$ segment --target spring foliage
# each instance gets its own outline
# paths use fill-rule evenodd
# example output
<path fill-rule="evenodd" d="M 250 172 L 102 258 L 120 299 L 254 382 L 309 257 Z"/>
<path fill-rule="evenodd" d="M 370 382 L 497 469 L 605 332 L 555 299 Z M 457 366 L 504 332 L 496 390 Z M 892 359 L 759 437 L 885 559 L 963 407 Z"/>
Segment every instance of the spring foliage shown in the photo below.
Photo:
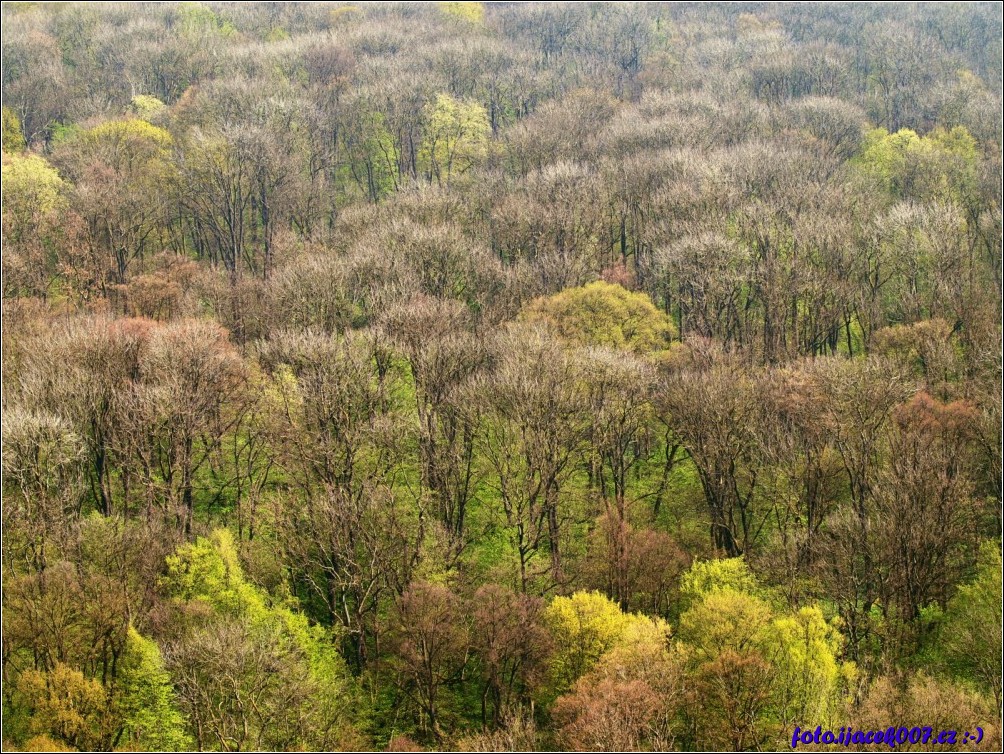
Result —
<path fill-rule="evenodd" d="M 637 354 L 649 354 L 667 349 L 675 331 L 669 318 L 654 306 L 650 298 L 643 293 L 630 291 L 615 283 L 596 281 L 581 287 L 567 289 L 550 297 L 537 299 L 529 304 L 522 315 L 529 321 L 541 321 L 553 326 L 561 336 L 581 345 L 607 346 L 631 351 Z"/>
<path fill-rule="evenodd" d="M 180 3 L 4 3 L 2 176 L 3 750 L 770 750 L 789 745 L 794 726 L 985 725 L 984 749 L 1001 747 L 1001 399 L 1000 15 L 993 4 L 795 3 Z"/>

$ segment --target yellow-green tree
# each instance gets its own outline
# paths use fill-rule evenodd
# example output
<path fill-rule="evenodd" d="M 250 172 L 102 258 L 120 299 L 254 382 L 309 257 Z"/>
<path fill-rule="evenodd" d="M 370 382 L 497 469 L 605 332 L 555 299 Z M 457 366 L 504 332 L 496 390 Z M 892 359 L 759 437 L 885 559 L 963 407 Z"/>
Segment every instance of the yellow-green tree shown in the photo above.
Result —
<path fill-rule="evenodd" d="M 184 610 L 204 617 L 193 624 L 173 649 L 169 669 L 179 694 L 179 705 L 190 720 L 198 749 L 217 741 L 234 750 L 249 748 L 279 750 L 299 748 L 329 749 L 356 744 L 349 713 L 353 703 L 350 680 L 344 662 L 335 647 L 333 635 L 283 603 L 273 604 L 269 596 L 245 578 L 230 531 L 217 529 L 211 536 L 180 547 L 167 561 L 167 573 L 162 585 Z"/>
<path fill-rule="evenodd" d="M 617 604 L 599 592 L 578 591 L 568 597 L 556 597 L 546 609 L 544 615 L 545 624 L 552 634 L 557 650 L 552 662 L 553 689 L 559 693 L 569 688 L 613 649 L 621 647 L 622 651 L 610 662 L 628 662 L 632 655 L 636 657 L 640 646 L 652 645 L 653 637 L 662 637 L 655 642 L 668 640 L 669 626 L 660 619 L 622 612 Z"/>
<path fill-rule="evenodd" d="M 170 157 L 170 150 L 173 144 L 173 138 L 169 132 L 140 118 L 108 121 L 79 133 L 79 147 L 86 153 L 81 156 L 90 159 L 99 158 L 117 170 L 143 169 L 164 170 L 163 161 Z"/>
<path fill-rule="evenodd" d="M 479 2 L 440 2 L 439 6 L 443 13 L 450 17 L 458 19 L 473 24 L 484 24 L 485 11 L 483 4 Z"/>
<path fill-rule="evenodd" d="M 976 141 L 964 126 L 957 126 L 951 129 L 936 129 L 926 136 L 921 136 L 911 129 L 904 129 L 891 133 L 882 128 L 867 131 L 861 153 L 853 161 L 860 171 L 874 180 L 893 197 L 958 201 L 968 196 L 975 188 L 979 151 Z"/>
<path fill-rule="evenodd" d="M 63 142 L 54 158 L 66 171 L 76 185 L 75 206 L 83 219 L 90 248 L 100 250 L 99 269 L 93 271 L 93 277 L 101 284 L 107 279 L 120 283 L 125 282 L 131 263 L 154 248 L 158 232 L 165 226 L 168 209 L 168 199 L 174 173 L 172 158 L 173 137 L 166 131 L 138 117 L 106 122 L 77 133 Z"/>
<path fill-rule="evenodd" d="M 2 210 L 4 282 L 5 290 L 45 297 L 57 272 L 57 252 L 63 211 L 67 205 L 66 196 L 70 187 L 44 158 L 30 154 L 8 154 L 4 151 L 2 167 L 3 205 Z"/>
<path fill-rule="evenodd" d="M 949 605 L 941 632 L 941 648 L 950 669 L 960 677 L 975 680 L 977 684 L 993 694 L 996 706 L 1000 706 L 1002 691 L 1001 665 L 1002 653 L 1002 564 L 997 542 L 987 541 L 981 546 L 975 580 L 962 586 Z"/>
<path fill-rule="evenodd" d="M 130 104 L 130 108 L 137 118 L 149 123 L 153 123 L 157 119 L 166 113 L 167 109 L 166 105 L 159 99 L 151 95 L 140 94 L 133 97 Z"/>
<path fill-rule="evenodd" d="M 426 106 L 424 137 L 419 153 L 421 169 L 429 180 L 440 184 L 449 183 L 453 176 L 463 174 L 485 157 L 487 153 L 490 129 L 487 113 L 483 106 L 475 102 L 464 102 L 444 93 Z"/>
<path fill-rule="evenodd" d="M 781 727 L 786 730 L 801 720 L 829 720 L 834 718 L 841 708 L 841 692 L 856 673 L 853 665 L 840 663 L 837 659 L 841 648 L 841 637 L 834 627 L 827 623 L 819 606 L 806 606 L 793 614 L 779 616 L 770 623 L 763 635 L 763 654 L 774 667 L 777 680 L 774 697 Z"/>
<path fill-rule="evenodd" d="M 679 654 L 671 650 L 669 626 L 663 620 L 622 612 L 615 603 L 597 592 L 577 592 L 569 597 L 556 597 L 544 614 L 557 650 L 553 691 L 562 692 L 555 702 L 552 713 L 559 740 L 566 748 L 578 750 L 673 750 L 679 698 Z"/>
<path fill-rule="evenodd" d="M 728 589 L 723 589 L 709 594 L 680 617 L 678 639 L 686 645 L 692 658 L 699 662 L 713 660 L 726 651 L 741 653 L 757 650 L 763 638 L 763 633 L 773 618 L 772 610 L 764 601 L 754 596 Z"/>
<path fill-rule="evenodd" d="M 224 37 L 231 35 L 236 31 L 230 22 L 222 20 L 210 9 L 198 2 L 181 2 L 176 11 L 183 32 L 194 37 L 217 34 Z"/>
<path fill-rule="evenodd" d="M 104 751 L 111 750 L 117 728 L 116 719 L 106 688 L 96 679 L 87 678 L 82 672 L 62 663 L 57 663 L 51 671 L 28 670 L 17 679 L 16 701 L 29 714 L 29 731 L 36 736 L 43 736 L 70 747 L 82 750 Z"/>
<path fill-rule="evenodd" d="M 681 577 L 680 592 L 684 607 L 697 604 L 709 596 L 720 591 L 729 590 L 755 596 L 762 596 L 759 582 L 742 557 L 695 561 L 687 572 Z"/>
<path fill-rule="evenodd" d="M 178 707 L 171 680 L 156 642 L 140 634 L 130 626 L 124 652 L 119 661 L 119 673 L 115 686 L 115 709 L 120 718 L 122 730 L 120 744 L 127 742 L 133 750 L 163 751 L 185 751 L 191 749 L 191 741 L 185 729 L 186 722 Z"/>
<path fill-rule="evenodd" d="M 7 107 L 2 107 L 2 148 L 4 152 L 9 153 L 21 152 L 26 148 L 26 142 L 23 133 L 20 121 L 12 109 Z"/>
<path fill-rule="evenodd" d="M 563 337 L 581 345 L 607 346 L 631 351 L 637 354 L 653 354 L 667 349 L 675 332 L 673 325 L 666 314 L 658 310 L 646 294 L 630 291 L 617 284 L 595 281 L 584 286 L 567 289 L 549 297 L 538 298 L 527 306 L 522 315 L 525 320 L 547 322 Z"/>
<path fill-rule="evenodd" d="M 683 577 L 681 589 L 691 606 L 680 618 L 677 648 L 694 683 L 691 688 L 690 713 L 696 733 L 695 744 L 711 748 L 755 748 L 777 742 L 779 734 L 800 720 L 813 719 L 825 725 L 841 708 L 843 690 L 854 675 L 854 666 L 839 663 L 840 635 L 825 619 L 819 607 L 807 606 L 792 614 L 778 611 L 767 602 L 766 595 L 741 559 L 699 562 Z"/>
<path fill-rule="evenodd" d="M 544 612 L 545 622 L 551 632 L 558 648 L 552 663 L 556 687 L 560 690 L 566 689 L 595 664 L 603 654 L 613 647 L 624 631 L 630 618 L 612 601 L 599 592 L 577 592 L 569 597 L 556 597 Z"/>
<path fill-rule="evenodd" d="M 5 155 L 2 166 L 2 181 L 4 197 L 3 208 L 4 237 L 7 242 L 16 244 L 26 240 L 29 235 L 36 236 L 43 233 L 42 223 L 49 219 L 65 205 L 65 192 L 68 187 L 57 171 L 43 157 L 28 155 Z"/>

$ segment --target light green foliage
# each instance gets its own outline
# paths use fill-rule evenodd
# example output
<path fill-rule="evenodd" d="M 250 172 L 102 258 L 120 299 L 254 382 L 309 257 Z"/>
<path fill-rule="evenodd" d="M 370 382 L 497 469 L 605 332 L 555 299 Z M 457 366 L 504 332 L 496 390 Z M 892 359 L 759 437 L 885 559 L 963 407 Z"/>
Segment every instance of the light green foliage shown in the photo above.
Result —
<path fill-rule="evenodd" d="M 132 98 L 130 108 L 137 118 L 152 124 L 154 119 L 166 112 L 166 105 L 159 99 L 151 95 L 142 95 L 137 95 Z"/>
<path fill-rule="evenodd" d="M 270 617 L 264 596 L 255 587 L 244 580 L 233 538 L 229 531 L 220 529 L 213 532 L 210 538 L 200 538 L 195 542 L 181 546 L 175 555 L 167 557 L 167 575 L 164 580 L 172 594 L 182 600 L 207 602 L 219 612 L 253 622 L 265 621 Z"/>
<path fill-rule="evenodd" d="M 483 4 L 479 2 L 440 2 L 439 6 L 444 14 L 473 24 L 483 24 L 484 20 L 485 12 Z"/>
<path fill-rule="evenodd" d="M 169 208 L 165 200 L 175 173 L 175 163 L 172 158 L 173 137 L 167 131 L 139 118 L 126 118 L 107 122 L 68 135 L 54 152 L 54 160 L 77 187 L 73 195 L 74 207 L 86 224 L 88 240 L 93 253 L 99 252 L 103 258 L 98 279 L 112 278 L 121 283 L 128 277 L 129 267 L 148 250 L 159 250 L 160 240 L 153 230 L 164 225 Z M 73 285 L 83 295 L 97 280 L 81 274 Z"/>
<path fill-rule="evenodd" d="M 808 606 L 791 615 L 777 617 L 766 629 L 763 638 L 763 651 L 774 667 L 777 674 L 777 691 L 780 708 L 788 719 L 830 720 L 840 710 L 840 691 L 856 673 L 853 664 L 841 665 L 837 660 L 841 645 L 840 635 L 825 619 L 818 606 Z"/>
<path fill-rule="evenodd" d="M 253 625 L 277 630 L 294 643 L 307 657 L 313 670 L 331 680 L 341 677 L 342 663 L 330 640 L 321 627 L 311 625 L 305 616 L 283 605 L 274 605 L 265 593 L 245 579 L 232 534 L 227 529 L 217 529 L 207 538 L 199 538 L 196 542 L 182 545 L 175 554 L 167 558 L 167 575 L 164 582 L 170 593 L 178 599 L 206 602 L 218 613 L 238 618 Z"/>
<path fill-rule="evenodd" d="M 209 33 L 218 34 L 225 37 L 234 34 L 235 28 L 228 22 L 221 22 L 215 13 L 210 9 L 198 2 L 183 2 L 178 7 L 177 12 L 182 30 L 190 35 L 196 35 Z"/>
<path fill-rule="evenodd" d="M 695 604 L 713 594 L 726 590 L 753 595 L 762 595 L 758 580 L 742 557 L 701 561 L 695 561 L 691 567 L 681 578 L 680 593 L 685 607 Z"/>
<path fill-rule="evenodd" d="M 83 130 L 79 124 L 73 123 L 65 123 L 55 122 L 50 127 L 50 142 L 53 147 L 63 144 L 79 136 Z"/>
<path fill-rule="evenodd" d="M 975 162 L 979 158 L 980 152 L 977 142 L 964 126 L 956 126 L 950 129 L 938 128 L 931 132 L 927 138 L 933 148 L 941 150 L 946 153 L 957 157 L 967 163 Z"/>
<path fill-rule="evenodd" d="M 61 161 L 58 163 L 66 168 L 71 179 L 81 185 L 95 163 L 110 166 L 115 172 L 111 175 L 98 174 L 94 184 L 104 197 L 104 204 L 118 209 L 141 225 L 140 219 L 149 212 L 150 198 L 159 195 L 174 173 L 171 151 L 174 141 L 169 132 L 140 118 L 128 118 L 104 122 L 92 128 L 77 131 L 67 136 L 60 148 Z"/>
<path fill-rule="evenodd" d="M 36 155 L 5 155 L 2 167 L 3 207 L 3 223 L 7 240 L 18 242 L 27 236 L 39 233 L 39 225 L 65 205 L 66 184 L 55 169 L 43 158 Z"/>
<path fill-rule="evenodd" d="M 855 673 L 853 665 L 842 665 L 837 660 L 841 647 L 840 634 L 826 621 L 819 607 L 807 606 L 792 614 L 778 613 L 763 599 L 754 594 L 760 591 L 755 578 L 743 561 L 739 558 L 699 563 L 685 576 L 683 589 L 693 605 L 679 618 L 678 647 L 696 676 L 716 678 L 721 672 L 730 677 L 737 667 L 761 668 L 755 675 L 761 685 L 757 730 L 777 730 L 803 719 L 830 721 L 841 708 L 842 692 Z"/>
<path fill-rule="evenodd" d="M 545 623 L 553 636 L 557 650 L 552 663 L 553 691 L 563 693 L 603 658 L 611 663 L 629 662 L 661 642 L 664 644 L 669 632 L 669 626 L 662 620 L 622 612 L 617 604 L 599 592 L 578 591 L 568 597 L 556 597 L 547 608 L 544 614 Z"/>
<path fill-rule="evenodd" d="M 546 322 L 554 327 L 561 336 L 583 345 L 608 346 L 632 351 L 638 354 L 650 354 L 668 349 L 675 328 L 666 314 L 657 309 L 645 293 L 630 291 L 617 284 L 596 281 L 581 287 L 571 288 L 549 297 L 536 299 L 527 306 L 522 315 L 525 320 Z"/>
<path fill-rule="evenodd" d="M 754 650 L 761 641 L 764 631 L 772 619 L 771 609 L 765 602 L 755 597 L 727 588 L 713 590 L 680 617 L 678 639 L 696 651 L 696 657 L 702 660 L 713 660 L 728 649 L 738 653 Z"/>
<path fill-rule="evenodd" d="M 643 678 L 657 663 L 662 664 L 669 662 L 671 656 L 669 643 L 670 627 L 664 620 L 657 618 L 650 618 L 639 615 L 627 615 L 627 621 L 616 643 L 605 653 L 601 656 L 595 667 L 598 672 L 607 676 L 628 675 Z"/>
<path fill-rule="evenodd" d="M 921 139 L 914 130 L 904 128 L 891 135 L 884 127 L 866 131 L 864 144 L 858 162 L 863 169 L 881 181 L 887 190 L 892 191 L 896 189 L 895 180 L 904 170 L 908 152 L 920 150 Z"/>
<path fill-rule="evenodd" d="M 21 152 L 25 149 L 26 145 L 20 121 L 12 109 L 3 106 L 2 111 L 2 148 L 4 152 L 9 153 Z"/>
<path fill-rule="evenodd" d="M 399 154 L 393 137 L 386 126 L 383 113 L 374 112 L 370 116 L 366 129 L 365 150 L 374 167 L 374 180 L 380 191 L 387 194 L 396 187 L 396 179 Z"/>
<path fill-rule="evenodd" d="M 122 162 L 132 166 L 138 163 L 167 159 L 173 140 L 171 134 L 165 130 L 137 117 L 130 119 L 108 121 L 85 131 L 79 137 L 85 149 L 96 151 L 117 167 L 122 167 Z"/>
<path fill-rule="evenodd" d="M 555 639 L 558 650 L 553 661 L 553 665 L 557 686 L 562 689 L 570 687 L 573 682 L 592 667 L 606 651 L 612 648 L 623 632 L 629 619 L 614 602 L 598 592 L 577 592 L 569 597 L 556 597 L 546 609 L 545 621 Z"/>
<path fill-rule="evenodd" d="M 959 676 L 974 680 L 981 686 L 993 693 L 997 702 L 1001 699 L 1002 626 L 1004 619 L 1002 612 L 1002 561 L 997 541 L 986 541 L 981 545 L 976 575 L 971 583 L 961 586 L 948 607 L 940 634 L 942 652 L 951 670 Z"/>
<path fill-rule="evenodd" d="M 957 126 L 949 130 L 938 128 L 925 137 L 910 129 L 903 129 L 891 134 L 881 127 L 866 132 L 861 154 L 852 161 L 860 171 L 878 182 L 888 193 L 897 198 L 911 197 L 925 199 L 959 200 L 972 190 L 980 152 L 976 142 L 965 127 Z"/>
<path fill-rule="evenodd" d="M 184 26 L 188 27 L 217 26 L 218 20 L 214 12 L 198 2 L 184 2 L 178 5 L 177 12 Z"/>
<path fill-rule="evenodd" d="M 22 212 L 47 213 L 57 209 L 62 203 L 62 194 L 66 187 L 58 172 L 44 158 L 30 154 L 22 156 L 14 155 L 6 157 L 2 166 L 2 180 L 4 195 L 5 213 L 9 211 L 18 214 Z"/>
<path fill-rule="evenodd" d="M 350 161 L 347 167 L 353 179 L 366 194 L 371 201 L 376 201 L 393 192 L 397 187 L 399 153 L 393 137 L 386 126 L 386 118 L 381 112 L 369 111 L 360 116 L 356 127 L 350 129 L 343 135 L 350 157 Z"/>
<path fill-rule="evenodd" d="M 487 155 L 490 126 L 485 108 L 476 102 L 464 102 L 444 93 L 437 96 L 434 102 L 430 102 L 425 109 L 426 126 L 419 156 L 421 167 L 429 180 L 439 183 L 448 183 L 453 176 L 463 174 Z"/>
<path fill-rule="evenodd" d="M 361 21 L 365 14 L 360 8 L 353 6 L 347 5 L 330 10 L 328 14 L 328 22 L 331 27 L 346 26 Z"/>
<path fill-rule="evenodd" d="M 154 751 L 185 751 L 191 749 L 191 742 L 186 732 L 184 718 L 178 708 L 170 679 L 157 644 L 130 627 L 125 650 L 119 662 L 119 675 L 116 684 L 116 709 L 122 720 L 124 741 L 128 741 L 131 749 Z"/>

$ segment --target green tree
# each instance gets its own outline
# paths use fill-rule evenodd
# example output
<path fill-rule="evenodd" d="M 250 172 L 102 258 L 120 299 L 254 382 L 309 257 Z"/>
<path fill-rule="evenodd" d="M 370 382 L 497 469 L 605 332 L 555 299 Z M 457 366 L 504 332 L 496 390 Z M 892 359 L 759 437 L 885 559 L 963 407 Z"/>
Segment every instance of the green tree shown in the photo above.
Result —
<path fill-rule="evenodd" d="M 806 606 L 791 615 L 778 616 L 767 628 L 763 638 L 763 653 L 773 666 L 777 680 L 774 696 L 781 727 L 786 729 L 802 720 L 833 720 L 842 708 L 842 692 L 855 675 L 856 670 L 853 664 L 841 664 L 837 659 L 842 647 L 842 641 L 838 631 L 825 621 L 823 614 L 818 606 Z"/>
<path fill-rule="evenodd" d="M 159 231 L 166 225 L 169 211 L 168 194 L 174 175 L 172 156 L 173 138 L 169 132 L 138 118 L 107 121 L 73 135 L 63 141 L 53 157 L 77 186 L 73 203 L 85 222 L 86 236 L 90 246 L 101 251 L 100 268 L 93 273 L 100 281 L 107 277 L 119 283 L 125 282 L 130 264 L 160 244 Z"/>
<path fill-rule="evenodd" d="M 586 622 L 596 624 L 595 639 L 605 632 L 609 647 L 554 705 L 552 713 L 559 739 L 568 749 L 614 751 L 651 750 L 673 750 L 680 689 L 680 654 L 671 650 L 669 626 L 663 620 L 622 613 L 617 620 L 614 602 L 596 600 L 596 595 L 580 592 L 571 596 L 572 603 L 578 598 L 582 609 L 590 602 L 597 611 Z M 565 618 L 571 617 L 565 609 L 569 605 L 558 603 Z M 574 622 L 564 628 L 573 630 L 572 641 L 576 639 Z M 555 635 L 556 643 L 561 646 L 562 636 Z M 623 625 L 614 638 L 618 622 Z"/>
<path fill-rule="evenodd" d="M 419 153 L 421 168 L 429 180 L 441 184 L 449 183 L 453 176 L 465 173 L 487 155 L 490 127 L 485 107 L 475 102 L 464 102 L 444 93 L 437 96 L 434 102 L 430 102 L 425 109 L 426 126 L 423 140 Z"/>
<path fill-rule="evenodd" d="M 65 192 L 68 187 L 55 168 L 40 156 L 29 154 L 24 156 L 16 155 L 4 155 L 2 167 L 2 181 L 4 197 L 3 208 L 3 220 L 5 240 L 9 243 L 17 244 L 26 240 L 28 236 L 41 235 L 45 229 L 41 226 L 65 205 Z"/>
<path fill-rule="evenodd" d="M 979 149 L 975 140 L 965 127 L 957 126 L 950 129 L 937 128 L 926 136 L 920 136 L 914 130 L 904 128 L 891 134 L 881 127 L 866 132 L 861 152 L 853 161 L 859 170 L 873 179 L 892 196 L 900 198 L 959 200 L 970 195 L 976 182 Z"/>
<path fill-rule="evenodd" d="M 754 651 L 760 646 L 766 629 L 774 616 L 768 604 L 756 597 L 727 588 L 712 592 L 680 616 L 678 639 L 688 646 L 695 660 L 700 662 L 713 660 L 727 650 L 739 653 Z"/>
<path fill-rule="evenodd" d="M 143 636 L 130 626 L 124 653 L 119 662 L 119 674 L 116 684 L 115 710 L 121 717 L 123 729 L 119 744 L 127 742 L 133 750 L 163 751 L 185 751 L 191 749 L 191 741 L 185 729 L 185 720 L 178 707 L 171 680 L 156 642 Z"/>
<path fill-rule="evenodd" d="M 20 121 L 15 113 L 11 108 L 2 107 L 2 148 L 5 153 L 14 153 L 24 151 L 26 144 Z"/>
<path fill-rule="evenodd" d="M 595 666 L 607 653 L 624 644 L 623 656 L 610 662 L 626 662 L 640 651 L 638 647 L 651 646 L 654 636 L 657 643 L 668 638 L 669 626 L 660 619 L 622 612 L 616 603 L 599 592 L 578 591 L 567 597 L 556 597 L 544 611 L 544 621 L 551 633 L 557 650 L 552 661 L 553 690 L 559 693 L 567 690 L 581 677 Z"/>
<path fill-rule="evenodd" d="M 825 725 L 841 711 L 844 690 L 855 675 L 855 666 L 842 664 L 837 659 L 842 648 L 839 634 L 824 618 L 818 606 L 807 606 L 792 614 L 777 613 L 764 598 L 765 594 L 740 558 L 696 564 L 684 578 L 681 590 L 691 601 L 691 606 L 680 618 L 677 647 L 694 682 L 690 707 L 699 746 L 748 748 L 764 745 L 801 720 L 814 719 Z"/>
<path fill-rule="evenodd" d="M 761 588 L 758 580 L 742 557 L 717 559 L 694 562 L 689 570 L 681 577 L 680 590 L 684 608 L 694 605 L 712 594 L 725 590 L 730 590 L 755 596 L 761 594 Z"/>
<path fill-rule="evenodd" d="M 375 202 L 398 189 L 399 169 L 399 154 L 393 136 L 387 128 L 385 116 L 380 112 L 363 108 L 357 117 L 351 119 L 341 133 L 348 155 L 346 166 L 353 180 L 366 195 L 369 200 Z"/>
<path fill-rule="evenodd" d="M 227 749 L 258 748 L 278 750 L 294 748 L 328 749 L 357 743 L 349 712 L 354 702 L 349 676 L 330 631 L 315 625 L 283 602 L 273 603 L 268 594 L 246 580 L 231 533 L 222 529 L 181 547 L 168 559 L 164 587 L 186 611 L 205 616 L 171 648 L 169 668 L 179 692 L 179 705 L 191 721 L 198 748 L 217 744 Z"/>
<path fill-rule="evenodd" d="M 213 35 L 230 36 L 236 31 L 229 22 L 223 21 L 210 9 L 198 2 L 181 2 L 177 9 L 177 13 L 181 28 L 186 34 L 196 37 Z"/>
<path fill-rule="evenodd" d="M 166 161 L 170 158 L 170 151 L 173 145 L 173 138 L 169 132 L 140 118 L 108 121 L 82 132 L 76 137 L 85 153 L 82 157 L 85 164 L 92 159 L 101 159 L 117 170 L 148 170 L 156 172 L 155 178 L 163 180 Z M 157 102 L 156 98 L 141 96 L 134 98 L 134 105 L 140 110 L 151 107 L 150 100 Z"/>
<path fill-rule="evenodd" d="M 270 618 L 265 595 L 244 579 L 232 536 L 228 530 L 218 529 L 208 538 L 199 537 L 195 542 L 181 546 L 176 553 L 167 557 L 167 573 L 164 582 L 172 596 L 181 601 L 206 603 L 214 610 L 252 623 L 266 621 Z"/>
<path fill-rule="evenodd" d="M 85 677 L 83 673 L 62 663 L 57 663 L 49 673 L 31 669 L 22 674 L 17 680 L 17 696 L 30 714 L 29 729 L 37 736 L 46 736 L 81 750 L 110 750 L 115 736 L 116 721 L 105 687 L 97 680 Z"/>
<path fill-rule="evenodd" d="M 152 123 L 161 116 L 166 113 L 166 105 L 159 99 L 151 95 L 140 94 L 133 97 L 130 104 L 130 108 L 137 118 L 149 123 Z"/>
<path fill-rule="evenodd" d="M 582 345 L 608 346 L 632 351 L 638 354 L 647 354 L 667 350 L 676 331 L 667 315 L 657 309 L 645 293 L 630 291 L 617 284 L 595 281 L 582 287 L 570 288 L 552 296 L 536 299 L 525 308 L 522 316 L 527 320 L 547 322 L 554 327 L 561 336 Z"/>
<path fill-rule="evenodd" d="M 4 281 L 5 292 L 15 291 L 24 294 L 45 297 L 58 273 L 60 252 L 64 251 L 58 242 L 65 227 L 62 223 L 69 186 L 44 158 L 30 154 L 9 154 L 4 151 L 2 167 L 3 203 L 2 210 Z"/>
<path fill-rule="evenodd" d="M 566 689 L 594 665 L 605 652 L 612 648 L 623 632 L 629 619 L 614 602 L 599 592 L 577 592 L 569 597 L 556 597 L 546 609 L 544 615 L 545 622 L 554 637 L 557 650 L 552 664 L 556 687 L 560 690 Z"/>
<path fill-rule="evenodd" d="M 440 2 L 438 4 L 443 13 L 450 17 L 462 20 L 472 24 L 480 25 L 484 23 L 485 11 L 483 3 L 477 2 Z"/>
<path fill-rule="evenodd" d="M 971 679 L 993 694 L 997 707 L 1000 706 L 1002 690 L 1001 666 L 1002 654 L 1002 563 L 998 542 L 986 541 L 981 545 L 976 575 L 973 581 L 962 586 L 949 604 L 940 633 L 941 649 L 950 669 L 961 677 Z"/>

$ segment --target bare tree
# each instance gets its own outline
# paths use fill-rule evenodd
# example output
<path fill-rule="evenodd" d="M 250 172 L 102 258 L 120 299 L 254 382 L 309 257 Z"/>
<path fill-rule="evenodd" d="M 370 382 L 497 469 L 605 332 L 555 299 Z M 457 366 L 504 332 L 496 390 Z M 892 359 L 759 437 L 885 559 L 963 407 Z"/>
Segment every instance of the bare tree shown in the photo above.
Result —
<path fill-rule="evenodd" d="M 542 329 L 512 326 L 502 333 L 495 344 L 496 367 L 490 374 L 477 377 L 469 387 L 469 401 L 482 420 L 476 445 L 489 470 L 486 485 L 498 495 L 508 532 L 518 557 L 518 587 L 525 593 L 535 590 L 538 576 L 547 574 L 546 584 L 562 584 L 561 542 L 562 525 L 567 514 L 560 507 L 561 486 L 574 470 L 573 461 L 586 432 L 585 400 L 580 391 L 578 371 L 571 356 Z M 549 565 L 544 568 L 534 567 L 534 561 L 542 545 L 549 550 Z"/>

